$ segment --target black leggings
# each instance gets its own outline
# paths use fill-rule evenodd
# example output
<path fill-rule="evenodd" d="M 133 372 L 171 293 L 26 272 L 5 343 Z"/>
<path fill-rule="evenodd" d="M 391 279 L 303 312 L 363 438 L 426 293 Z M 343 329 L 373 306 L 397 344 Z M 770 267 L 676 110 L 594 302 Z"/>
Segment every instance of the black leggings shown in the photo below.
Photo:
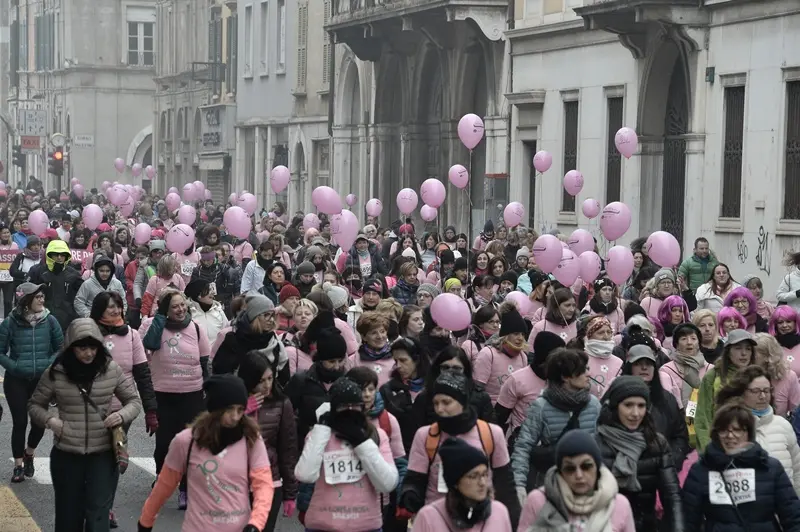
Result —
<path fill-rule="evenodd" d="M 172 440 L 176 435 L 187 427 L 205 408 L 202 391 L 199 390 L 195 392 L 180 393 L 155 392 L 157 403 L 157 414 L 159 426 L 155 436 L 156 440 L 154 455 L 157 475 L 161 471 Z M 185 474 L 180 485 L 181 491 L 186 491 L 186 477 Z"/>
<path fill-rule="evenodd" d="M 7 372 L 4 377 L 3 388 L 12 418 L 13 425 L 11 437 L 12 454 L 15 459 L 23 458 L 25 447 L 25 438 L 28 422 L 28 413 L 27 406 L 29 400 L 36 388 L 39 378 L 28 379 L 12 376 Z M 44 435 L 44 428 L 32 423 L 27 442 L 27 446 L 35 450 Z"/>
<path fill-rule="evenodd" d="M 14 282 L 2 282 L 0 285 L 0 291 L 2 291 L 3 301 L 3 307 L 4 311 L 3 318 L 7 318 L 10 314 L 13 307 L 14 293 L 15 293 L 14 286 Z"/>

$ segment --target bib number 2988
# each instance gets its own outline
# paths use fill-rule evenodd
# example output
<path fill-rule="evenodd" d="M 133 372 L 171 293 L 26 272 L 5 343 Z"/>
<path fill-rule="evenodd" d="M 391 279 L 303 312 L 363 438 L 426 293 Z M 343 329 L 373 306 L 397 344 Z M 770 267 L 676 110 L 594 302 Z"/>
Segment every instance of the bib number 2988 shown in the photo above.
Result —
<path fill-rule="evenodd" d="M 755 469 L 732 469 L 721 473 L 713 471 L 709 472 L 709 497 L 711 504 L 720 505 L 731 505 L 732 503 L 739 504 L 756 501 Z"/>

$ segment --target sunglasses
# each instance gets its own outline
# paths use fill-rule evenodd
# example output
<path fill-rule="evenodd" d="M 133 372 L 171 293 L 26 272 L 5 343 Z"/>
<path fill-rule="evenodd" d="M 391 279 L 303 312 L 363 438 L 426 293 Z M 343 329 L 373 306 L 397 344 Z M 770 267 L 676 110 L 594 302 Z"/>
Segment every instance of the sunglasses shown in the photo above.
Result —
<path fill-rule="evenodd" d="M 595 470 L 596 466 L 595 462 L 585 462 L 577 466 L 573 464 L 567 464 L 561 468 L 561 472 L 567 474 L 573 474 L 580 468 L 581 472 L 587 473 Z"/>

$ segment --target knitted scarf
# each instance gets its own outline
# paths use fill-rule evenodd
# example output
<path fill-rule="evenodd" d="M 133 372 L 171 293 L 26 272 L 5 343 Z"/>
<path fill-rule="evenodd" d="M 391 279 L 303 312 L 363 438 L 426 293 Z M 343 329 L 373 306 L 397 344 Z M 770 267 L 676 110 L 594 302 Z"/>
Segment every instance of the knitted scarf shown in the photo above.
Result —
<path fill-rule="evenodd" d="M 555 468 L 551 468 L 546 474 L 543 487 L 546 499 L 545 503 L 538 513 L 535 521 L 526 532 L 571 532 L 575 529 L 569 519 L 574 516 L 580 518 L 581 532 L 612 532 L 611 519 L 614 508 L 614 503 L 618 490 L 611 473 L 605 466 L 601 466 L 598 472 L 597 489 L 586 495 L 575 495 Z"/>
<path fill-rule="evenodd" d="M 642 488 L 637 477 L 638 462 L 642 453 L 647 449 L 647 443 L 642 430 L 632 431 L 617 425 L 599 425 L 596 432 L 615 453 L 615 459 L 612 467 L 612 471 L 620 488 L 630 492 L 640 492 Z"/>

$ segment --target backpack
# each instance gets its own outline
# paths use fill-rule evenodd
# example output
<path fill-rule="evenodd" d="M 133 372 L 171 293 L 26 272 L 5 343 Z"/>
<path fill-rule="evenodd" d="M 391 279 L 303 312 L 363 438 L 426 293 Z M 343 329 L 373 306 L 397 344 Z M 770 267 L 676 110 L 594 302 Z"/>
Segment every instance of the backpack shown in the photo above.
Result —
<path fill-rule="evenodd" d="M 494 442 L 490 424 L 484 420 L 478 419 L 476 425 L 483 450 L 487 457 L 491 458 L 494 450 Z M 441 438 L 441 431 L 438 426 L 438 423 L 433 423 L 429 429 L 425 445 L 426 452 L 431 463 L 438 452 Z"/>

